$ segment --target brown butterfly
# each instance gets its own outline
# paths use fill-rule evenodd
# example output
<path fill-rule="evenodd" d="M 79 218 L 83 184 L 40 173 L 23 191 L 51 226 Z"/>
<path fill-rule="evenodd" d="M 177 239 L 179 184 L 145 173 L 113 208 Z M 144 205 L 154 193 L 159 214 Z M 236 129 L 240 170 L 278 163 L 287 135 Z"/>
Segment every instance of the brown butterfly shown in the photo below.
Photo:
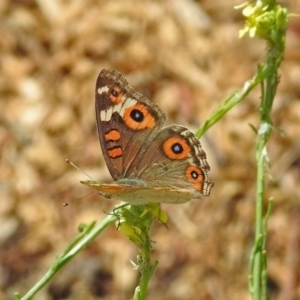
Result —
<path fill-rule="evenodd" d="M 176 203 L 182 203 L 205 196 L 209 196 L 213 183 L 208 180 L 208 173 L 210 169 L 205 154 L 198 139 L 185 127 L 178 125 L 164 126 L 166 117 L 159 107 L 144 96 L 136 92 L 128 83 L 121 73 L 116 71 L 103 69 L 99 74 L 96 85 L 96 99 L 95 103 L 98 134 L 103 154 L 108 168 L 115 182 L 110 184 L 100 183 L 93 181 L 83 181 L 82 183 L 95 189 L 103 196 L 108 199 L 113 198 L 133 204 L 146 204 L 151 202 Z"/>

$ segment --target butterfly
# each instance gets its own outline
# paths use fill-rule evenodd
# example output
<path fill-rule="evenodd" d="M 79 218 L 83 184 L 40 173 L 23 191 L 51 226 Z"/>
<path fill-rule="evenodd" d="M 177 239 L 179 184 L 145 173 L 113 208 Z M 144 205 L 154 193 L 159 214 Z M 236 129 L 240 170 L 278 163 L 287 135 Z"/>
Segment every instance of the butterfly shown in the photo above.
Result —
<path fill-rule="evenodd" d="M 98 134 L 103 155 L 110 173 L 115 182 L 109 184 L 92 181 L 82 181 L 82 183 L 97 190 L 99 194 L 108 199 L 114 199 L 137 205 L 157 202 L 174 204 L 187 202 L 194 199 L 199 199 L 204 196 L 209 196 L 213 183 L 208 180 L 208 173 L 210 168 L 200 143 L 193 133 L 183 126 L 177 125 L 164 126 L 166 119 L 164 112 L 155 104 L 132 88 L 119 71 L 102 69 L 97 79 L 95 93 L 95 105 Z"/>

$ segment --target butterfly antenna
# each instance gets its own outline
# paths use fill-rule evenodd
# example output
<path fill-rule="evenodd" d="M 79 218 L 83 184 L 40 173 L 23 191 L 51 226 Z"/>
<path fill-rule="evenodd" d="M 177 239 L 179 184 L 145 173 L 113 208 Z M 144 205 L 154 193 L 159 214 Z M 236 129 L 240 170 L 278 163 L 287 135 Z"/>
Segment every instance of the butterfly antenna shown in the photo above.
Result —
<path fill-rule="evenodd" d="M 66 162 L 72 166 L 76 169 L 81 172 L 89 178 L 94 181 L 95 181 L 91 176 L 86 173 L 78 167 L 72 162 L 68 159 L 66 159 Z"/>
<path fill-rule="evenodd" d="M 90 193 L 78 199 L 74 200 L 73 200 L 70 202 L 66 202 L 62 204 L 65 208 L 67 206 L 78 200 L 81 200 L 90 195 L 96 193 L 94 192 L 90 192 Z"/>

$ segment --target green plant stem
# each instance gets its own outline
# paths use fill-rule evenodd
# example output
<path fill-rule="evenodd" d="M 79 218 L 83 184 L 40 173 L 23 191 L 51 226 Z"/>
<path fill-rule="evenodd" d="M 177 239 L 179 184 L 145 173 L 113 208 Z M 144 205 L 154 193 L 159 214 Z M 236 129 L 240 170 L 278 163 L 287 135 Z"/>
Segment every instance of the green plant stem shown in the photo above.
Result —
<path fill-rule="evenodd" d="M 156 270 L 158 266 L 158 262 L 155 262 L 155 263 L 151 268 L 150 263 L 150 259 L 149 261 L 149 265 L 145 266 L 145 270 L 144 270 L 140 280 L 139 286 L 136 289 L 134 295 L 133 300 L 142 300 L 146 299 L 147 289 L 151 278 Z"/>
<path fill-rule="evenodd" d="M 153 204 L 141 205 L 125 205 L 118 211 L 120 214 L 120 231 L 124 234 L 138 247 L 139 251 L 136 264 L 134 264 L 136 269 L 140 271 L 141 275 L 140 281 L 134 292 L 133 300 L 145 300 L 149 283 L 149 282 L 155 271 L 159 263 L 155 261 L 154 265 L 151 265 L 151 258 L 152 242 L 150 236 L 151 227 L 153 220 L 157 219 L 162 221 L 166 221 L 166 217 L 160 207 L 160 203 L 151 203 Z"/>
<path fill-rule="evenodd" d="M 255 246 L 256 250 L 254 253 L 253 284 L 253 289 L 252 287 L 253 295 L 253 299 L 258 300 L 260 299 L 261 289 L 262 255 L 262 244 L 261 240 L 263 239 L 263 228 L 262 224 L 263 214 L 264 185 L 265 158 L 263 153 L 265 145 L 265 142 L 263 138 L 259 138 L 257 149 L 257 163 L 258 167 L 257 172 L 257 179 L 256 183 L 257 187 L 256 200 L 256 212 L 255 235 Z"/>
<path fill-rule="evenodd" d="M 267 233 L 266 225 L 263 221 L 264 217 L 264 200 L 265 180 L 265 176 L 267 172 L 268 164 L 267 146 L 272 130 L 271 112 L 274 99 L 278 83 L 278 75 L 277 71 L 281 62 L 281 59 L 271 54 L 277 49 L 270 48 L 267 59 L 266 64 L 274 66 L 274 72 L 261 84 L 261 93 L 262 95 L 260 109 L 260 127 L 258 131 L 256 151 L 257 169 L 257 178 L 256 183 L 257 187 L 256 198 L 256 213 L 255 236 L 255 247 L 257 250 L 254 255 L 253 280 L 252 293 L 252 298 L 255 300 L 263 300 L 267 299 L 267 293 L 266 288 L 267 282 L 267 258 L 265 246 L 266 245 Z"/>
<path fill-rule="evenodd" d="M 141 296 L 140 300 L 144 299 L 146 298 L 146 294 L 148 286 L 149 283 L 151 278 L 155 272 L 158 266 L 158 262 L 156 261 L 154 265 L 149 268 L 146 273 L 142 275 L 140 286 L 141 290 Z"/>
<path fill-rule="evenodd" d="M 101 223 L 94 227 L 95 222 L 90 223 L 92 224 L 87 225 L 83 232 L 77 237 L 72 242 L 63 253 L 57 259 L 52 266 L 48 271 L 43 277 L 42 279 L 37 282 L 35 286 L 33 286 L 21 299 L 17 294 L 14 299 L 28 300 L 32 298 L 41 288 L 45 286 L 56 273 L 68 262 L 79 252 L 89 244 L 93 240 L 108 226 L 116 221 L 117 219 L 115 215 L 111 214 L 106 217 Z"/>
<path fill-rule="evenodd" d="M 255 242 L 254 263 L 252 278 L 253 278 L 253 285 L 251 289 L 252 293 L 252 298 L 255 300 L 267 299 L 266 288 L 267 259 L 265 247 L 267 235 L 266 226 L 263 221 L 264 215 L 264 201 L 265 175 L 268 164 L 267 145 L 269 139 L 272 131 L 271 112 L 278 82 L 278 77 L 277 68 L 279 67 L 277 58 L 269 54 L 266 64 L 269 65 L 274 66 L 274 72 L 268 76 L 268 78 L 261 85 L 261 93 L 262 95 L 260 109 L 260 127 L 258 131 L 256 149 L 257 171 L 257 175 L 256 184 L 257 188 L 256 197 L 256 212 L 255 235 Z M 268 54 L 272 53 L 271 48 Z"/>
<path fill-rule="evenodd" d="M 255 229 L 255 240 L 251 254 L 249 265 L 249 274 L 248 279 L 250 292 L 253 300 L 267 300 L 267 254 L 266 250 L 267 232 L 267 223 L 272 208 L 272 204 L 269 200 L 267 214 L 264 217 L 264 203 L 265 177 L 268 172 L 268 157 L 267 146 L 273 127 L 271 119 L 271 115 L 272 107 L 278 83 L 278 71 L 284 56 L 286 31 L 289 17 L 286 9 L 277 4 L 275 0 L 259 0 L 253 3 L 247 2 L 236 8 L 243 8 L 243 14 L 246 18 L 245 26 L 240 32 L 240 37 L 247 33 L 252 37 L 257 36 L 267 42 L 267 53 L 265 61 L 259 67 L 256 77 L 263 78 L 261 85 L 260 122 L 259 129 L 254 131 L 257 133 L 256 150 L 257 175 L 256 180 Z M 262 74 L 264 69 L 273 70 L 264 78 L 258 74 Z"/>
<path fill-rule="evenodd" d="M 237 90 L 233 92 L 221 101 L 221 102 L 208 118 L 195 133 L 195 137 L 199 138 L 212 126 L 216 123 L 232 108 L 240 102 L 245 99 L 245 98 L 251 91 L 271 74 L 272 74 L 274 67 L 272 66 L 268 66 L 264 68 L 257 74 L 252 78 L 245 83 L 242 89 Z"/>

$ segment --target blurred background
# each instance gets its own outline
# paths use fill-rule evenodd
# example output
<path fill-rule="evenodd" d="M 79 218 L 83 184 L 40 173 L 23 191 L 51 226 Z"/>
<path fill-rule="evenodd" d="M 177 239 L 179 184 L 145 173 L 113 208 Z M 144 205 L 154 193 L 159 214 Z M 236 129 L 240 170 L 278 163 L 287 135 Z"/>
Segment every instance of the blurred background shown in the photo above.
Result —
<path fill-rule="evenodd" d="M 44 275 L 56 258 L 78 233 L 78 224 L 101 221 L 116 202 L 108 202 L 78 182 L 88 178 L 65 162 L 67 157 L 96 180 L 109 182 L 111 178 L 104 162 L 97 135 L 94 107 L 94 85 L 100 69 L 109 68 L 121 71 L 133 87 L 159 105 L 168 117 L 167 124 L 180 123 L 195 131 L 225 96 L 254 75 L 257 63 L 264 57 L 266 45 L 257 39 L 237 38 L 244 21 L 239 10 L 232 8 L 244 1 L 143 0 L 112 1 L 90 0 L 83 1 L 1 0 L 0 5 L 0 265 L 0 299 L 12 298 L 14 292 L 25 293 Z M 163 205 L 169 216 L 168 227 L 158 223 L 153 226 L 153 258 L 160 262 L 158 269 L 150 284 L 148 299 L 182 299 L 233 300 L 250 299 L 247 284 L 247 268 L 254 235 L 255 167 L 255 135 L 249 125 L 258 126 L 259 89 L 257 89 L 205 134 L 201 141 L 211 167 L 210 179 L 216 183 L 209 198 L 180 205 Z M 285 59 L 280 70 L 281 79 L 273 110 L 274 131 L 269 144 L 270 176 L 267 185 L 266 198 L 274 196 L 274 209 L 269 221 L 268 250 L 268 287 L 271 299 L 300 300 L 300 138 L 300 20 L 292 17 L 287 34 L 287 43 Z M 135 261 L 137 250 L 113 225 L 68 264 L 35 298 L 40 299 L 105 299 L 114 300 L 131 299 L 139 277 L 129 260 Z M 299 0 L 280 1 L 293 13 L 299 13 Z M 71 204 L 63 208 L 64 202 Z"/>

